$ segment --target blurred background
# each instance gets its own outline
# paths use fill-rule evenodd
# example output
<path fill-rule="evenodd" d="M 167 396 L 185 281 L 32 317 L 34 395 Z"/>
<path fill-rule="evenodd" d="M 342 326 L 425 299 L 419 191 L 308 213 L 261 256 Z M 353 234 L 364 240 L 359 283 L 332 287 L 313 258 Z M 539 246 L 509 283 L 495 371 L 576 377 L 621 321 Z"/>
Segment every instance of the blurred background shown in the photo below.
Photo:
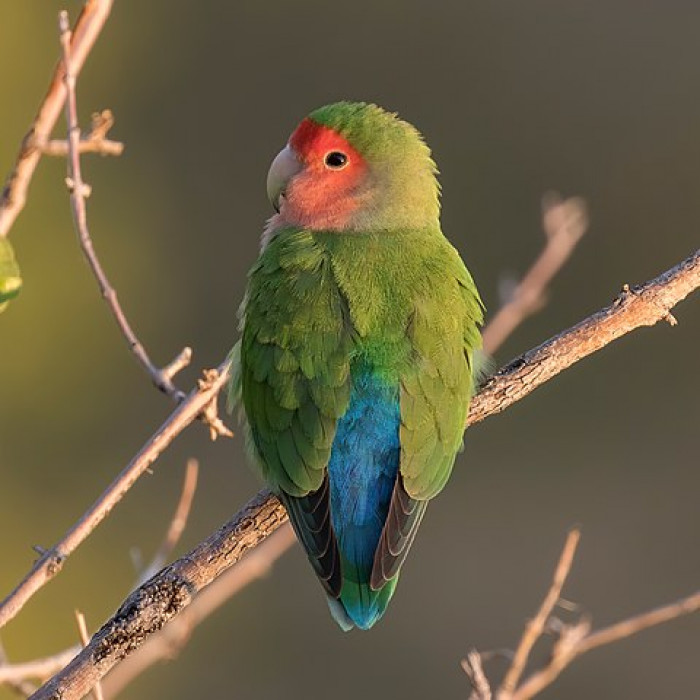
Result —
<path fill-rule="evenodd" d="M 190 387 L 201 368 L 218 365 L 236 339 L 236 313 L 264 220 L 271 214 L 264 190 L 268 165 L 298 121 L 313 107 L 342 98 L 377 101 L 419 126 L 435 152 L 444 191 L 444 230 L 465 257 L 489 309 L 497 310 L 499 278 L 524 272 L 543 246 L 539 200 L 549 188 L 586 198 L 592 227 L 552 286 L 549 306 L 513 334 L 496 358 L 499 365 L 612 301 L 624 283 L 644 282 L 694 252 L 700 240 L 700 44 L 697 40 L 700 5 L 684 2 L 392 0 L 202 3 L 176 9 L 166 0 L 118 2 L 78 84 L 79 110 L 86 127 L 92 111 L 110 106 L 117 118 L 112 136 L 127 143 L 121 159 L 83 158 L 86 180 L 94 187 L 88 211 L 96 247 L 135 328 L 156 362 L 165 364 L 187 343 L 195 348 L 192 366 L 177 381 Z M 635 332 L 564 373 L 503 414 L 471 429 L 448 488 L 431 507 L 387 617 L 370 633 L 341 634 L 328 615 L 321 590 L 297 546 L 280 560 L 269 576 L 247 588 L 199 628 L 177 662 L 155 667 L 126 691 L 126 698 L 248 698 L 467 697 L 470 688 L 458 665 L 468 649 L 512 648 L 545 591 L 568 526 L 583 524 L 583 541 L 565 593 L 602 625 L 679 597 L 700 587 L 700 466 L 698 457 L 700 301 L 697 295 L 677 308 L 678 329 L 665 324 Z M 45 159 L 37 170 L 27 206 L 10 235 L 24 275 L 24 291 L 0 318 L 0 595 L 6 595 L 33 562 L 33 544 L 49 546 L 75 521 L 167 416 L 171 404 L 152 388 L 118 334 L 76 245 L 64 180 L 65 162 Z M 177 553 L 188 550 L 230 516 L 260 487 L 245 461 L 241 437 L 211 444 L 204 428 L 196 424 L 169 449 L 51 583 L 1 632 L 8 654 L 18 662 L 77 643 L 73 608 L 83 609 L 93 630 L 111 614 L 134 584 L 131 547 L 149 559 L 161 540 L 176 502 L 187 456 L 198 455 L 203 465 L 191 520 Z M 577 661 L 542 698 L 697 696 L 700 616 L 662 626 Z M 4 2 L 0 14 L 0 172 L 8 173 L 59 55 L 55 16 L 66 4 L 75 18 L 81 2 Z"/>

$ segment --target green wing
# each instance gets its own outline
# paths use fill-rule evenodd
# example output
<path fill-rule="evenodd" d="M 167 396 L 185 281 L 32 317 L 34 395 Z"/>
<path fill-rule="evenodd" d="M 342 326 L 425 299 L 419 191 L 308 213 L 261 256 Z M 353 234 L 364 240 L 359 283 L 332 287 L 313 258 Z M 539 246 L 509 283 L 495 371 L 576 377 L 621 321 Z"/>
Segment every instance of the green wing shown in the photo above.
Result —
<path fill-rule="evenodd" d="M 350 391 L 350 358 L 351 336 L 344 303 L 333 277 L 327 254 L 308 232 L 293 230 L 280 233 L 270 242 L 251 272 L 244 314 L 240 364 L 242 397 L 253 441 L 265 479 L 274 489 L 296 497 L 304 496 L 321 488 L 335 433 L 337 419 L 347 410 Z"/>
<path fill-rule="evenodd" d="M 445 239 L 432 260 L 440 272 L 416 302 L 407 333 L 412 349 L 411 359 L 400 376 L 401 442 L 400 473 L 394 488 L 388 514 L 375 555 L 371 577 L 371 589 L 378 590 L 395 579 L 412 544 L 430 499 L 442 489 L 449 476 L 462 440 L 473 382 L 473 353 L 481 344 L 479 328 L 483 318 L 483 308 L 474 283 L 455 249 Z"/>
<path fill-rule="evenodd" d="M 441 252 L 443 276 L 417 305 L 407 332 L 413 351 L 412 361 L 401 377 L 401 459 L 400 470 L 407 495 L 418 500 L 428 500 L 440 492 L 450 475 L 456 454 L 460 450 L 473 384 L 473 352 L 481 346 L 479 327 L 483 319 L 483 308 L 472 278 L 454 248 L 446 240 Z"/>
<path fill-rule="evenodd" d="M 400 472 L 394 487 L 387 517 L 375 554 L 370 583 L 372 590 L 379 590 L 396 579 L 417 532 L 429 500 L 442 489 L 449 476 L 462 440 L 473 381 L 473 352 L 482 344 L 478 329 L 483 317 L 483 308 L 474 284 L 456 250 L 443 238 L 431 253 L 429 260 L 434 269 L 428 271 L 430 282 L 414 302 L 412 315 L 406 331 L 411 348 L 410 358 L 400 375 L 401 445 Z"/>
<path fill-rule="evenodd" d="M 285 505 L 294 529 L 327 593 L 336 599 L 341 593 L 342 577 L 339 552 L 331 521 L 329 483 L 326 470 L 336 430 L 337 419 L 345 413 L 349 402 L 351 331 L 344 303 L 333 277 L 326 252 L 315 243 L 312 234 L 302 231 L 281 232 L 269 244 L 251 272 L 247 297 L 243 309 L 243 329 L 238 373 L 234 373 L 230 391 L 233 398 L 240 392 L 245 409 L 253 451 L 264 477 Z"/>

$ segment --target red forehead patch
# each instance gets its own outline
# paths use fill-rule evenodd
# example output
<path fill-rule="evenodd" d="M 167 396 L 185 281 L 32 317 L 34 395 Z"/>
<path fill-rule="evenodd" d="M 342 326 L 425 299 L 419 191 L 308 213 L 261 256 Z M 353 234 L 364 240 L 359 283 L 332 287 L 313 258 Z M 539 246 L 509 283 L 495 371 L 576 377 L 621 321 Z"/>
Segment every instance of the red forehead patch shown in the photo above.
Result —
<path fill-rule="evenodd" d="M 305 162 L 335 150 L 340 150 L 357 162 L 362 161 L 360 154 L 350 145 L 348 141 L 331 128 L 317 123 L 307 117 L 299 125 L 290 138 L 290 145 Z"/>

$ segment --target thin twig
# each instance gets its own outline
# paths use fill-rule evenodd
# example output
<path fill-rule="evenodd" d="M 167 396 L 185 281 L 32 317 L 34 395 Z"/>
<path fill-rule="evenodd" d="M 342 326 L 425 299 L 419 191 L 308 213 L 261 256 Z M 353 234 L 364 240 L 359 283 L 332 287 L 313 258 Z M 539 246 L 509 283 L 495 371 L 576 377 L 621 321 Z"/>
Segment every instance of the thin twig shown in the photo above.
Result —
<path fill-rule="evenodd" d="M 13 170 L 8 177 L 0 199 L 0 237 L 7 236 L 14 222 L 26 203 L 27 190 L 42 154 L 44 146 L 48 142 L 53 128 L 60 114 L 67 94 L 64 79 L 64 64 L 61 60 L 55 70 L 48 91 L 28 132 L 23 139 Z M 79 73 L 106 21 L 112 8 L 113 0 L 87 0 L 74 28 L 70 49 L 72 69 L 75 75 Z"/>
<path fill-rule="evenodd" d="M 293 545 L 296 540 L 290 525 L 285 524 L 261 544 L 245 556 L 238 564 L 227 571 L 198 594 L 189 607 L 169 624 L 149 638 L 146 643 L 114 668 L 105 679 L 103 685 L 109 697 L 117 696 L 123 689 L 148 668 L 159 662 L 170 660 L 179 654 L 196 627 L 243 588 L 255 580 L 267 574 L 276 560 Z"/>
<path fill-rule="evenodd" d="M 535 617 L 527 624 L 510 666 L 497 693 L 498 700 L 507 700 L 516 688 L 524 670 L 533 647 L 544 631 L 552 611 L 559 600 L 564 583 L 570 571 L 577 546 L 580 539 L 580 530 L 572 529 L 568 535 L 557 565 L 552 583 Z"/>
<path fill-rule="evenodd" d="M 539 310 L 546 302 L 546 289 L 550 281 L 570 256 L 578 242 L 585 233 L 588 226 L 588 218 L 585 203 L 581 198 L 570 198 L 563 201 L 557 193 L 550 193 L 543 198 L 543 227 L 547 238 L 545 247 L 536 261 L 523 278 L 508 294 L 506 302 L 491 320 L 482 333 L 484 348 L 492 355 L 512 333 L 515 328 L 527 317 Z"/>
<path fill-rule="evenodd" d="M 142 449 L 104 492 L 57 544 L 43 554 L 20 584 L 0 604 L 0 628 L 15 616 L 35 593 L 60 571 L 65 561 L 95 529 L 128 491 L 135 482 L 150 466 L 167 446 L 191 423 L 201 417 L 203 411 L 215 401 L 221 389 L 228 380 L 230 368 L 227 361 L 216 370 L 209 370 L 205 384 L 192 391 L 148 441 Z"/>
<path fill-rule="evenodd" d="M 612 625 L 589 634 L 579 644 L 577 648 L 577 656 L 597 647 L 617 641 L 651 627 L 700 610 L 700 590 L 675 602 Z"/>
<path fill-rule="evenodd" d="M 91 130 L 79 140 L 79 154 L 94 153 L 106 156 L 120 156 L 124 149 L 124 143 L 107 139 L 107 134 L 114 124 L 114 116 L 109 109 L 92 115 Z M 42 147 L 42 154 L 55 157 L 65 157 L 69 155 L 69 141 L 54 139 L 45 143 Z"/>
<path fill-rule="evenodd" d="M 79 635 L 83 648 L 89 644 L 90 637 L 88 633 L 87 626 L 84 614 L 80 610 L 75 610 L 75 614 Z M 104 700 L 104 698 L 101 683 L 97 682 L 91 691 L 94 697 L 94 700 Z"/>
<path fill-rule="evenodd" d="M 199 468 L 199 464 L 196 459 L 192 458 L 188 460 L 180 498 L 166 535 L 161 545 L 151 561 L 150 565 L 146 567 L 139 577 L 138 585 L 142 584 L 154 575 L 164 566 L 179 541 L 186 526 L 197 485 Z"/>
<path fill-rule="evenodd" d="M 11 664 L 7 662 L 0 664 L 0 685 L 6 684 L 10 685 L 16 683 L 25 682 L 29 679 L 36 679 L 43 682 L 61 669 L 80 651 L 80 647 L 76 646 L 65 650 L 58 654 L 22 663 Z M 33 688 L 26 694 L 30 694 L 37 689 Z M 1 653 L 0 658 L 4 658 Z"/>
<path fill-rule="evenodd" d="M 191 348 L 185 348 L 172 363 L 163 369 L 156 367 L 130 325 L 119 302 L 116 291 L 109 280 L 94 249 L 87 222 L 86 201 L 91 189 L 83 182 L 80 161 L 80 129 L 78 123 L 75 88 L 76 84 L 76 75 L 71 54 L 71 32 L 67 11 L 62 11 L 59 16 L 60 36 L 65 67 L 64 76 L 67 91 L 66 108 L 66 120 L 68 127 L 68 185 L 74 221 L 81 248 L 98 283 L 102 295 L 109 307 L 121 332 L 135 357 L 149 375 L 154 385 L 160 390 L 177 401 L 181 401 L 186 395 L 175 386 L 172 380 L 174 373 L 189 363 L 191 356 Z"/>
<path fill-rule="evenodd" d="M 472 691 L 469 700 L 491 700 L 492 696 L 491 688 L 483 669 L 482 658 L 480 654 L 476 649 L 472 649 L 468 653 L 466 658 L 461 661 L 461 665 L 465 673 L 468 677 L 472 686 Z"/>

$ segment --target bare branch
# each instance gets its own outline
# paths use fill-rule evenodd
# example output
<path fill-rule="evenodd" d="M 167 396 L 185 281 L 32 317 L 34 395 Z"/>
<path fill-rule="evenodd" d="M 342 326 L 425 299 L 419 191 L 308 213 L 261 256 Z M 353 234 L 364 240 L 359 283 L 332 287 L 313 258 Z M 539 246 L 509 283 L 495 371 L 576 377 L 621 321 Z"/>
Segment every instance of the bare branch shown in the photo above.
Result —
<path fill-rule="evenodd" d="M 43 148 L 50 138 L 51 132 L 60 114 L 67 94 L 64 79 L 64 64 L 61 60 L 56 68 L 47 94 L 28 132 L 24 138 L 14 167 L 7 180 L 0 199 L 0 236 L 7 236 L 14 222 L 26 203 L 27 191 L 33 175 L 42 154 Z M 74 28 L 70 49 L 72 67 L 75 74 L 79 73 L 106 21 L 112 8 L 113 0 L 87 0 Z"/>
<path fill-rule="evenodd" d="M 42 682 L 61 669 L 80 651 L 80 647 L 76 646 L 68 649 L 58 654 L 24 663 L 11 664 L 7 662 L 4 651 L 0 650 L 0 685 L 10 685 L 24 683 L 29 679 L 38 679 Z M 20 690 L 28 695 L 36 690 L 32 686 L 28 693 L 24 687 Z"/>
<path fill-rule="evenodd" d="M 552 611 L 560 598 L 563 586 L 570 571 L 577 546 L 580 539 L 580 532 L 577 528 L 569 532 L 557 566 L 551 586 L 537 613 L 533 619 L 528 622 L 511 664 L 497 693 L 498 700 L 509 698 L 516 687 L 522 675 L 533 647 L 544 631 Z"/>
<path fill-rule="evenodd" d="M 550 281 L 571 255 L 577 243 L 586 232 L 588 225 L 588 218 L 585 203 L 581 198 L 570 198 L 563 201 L 557 193 L 550 193 L 543 198 L 543 226 L 546 236 L 546 245 L 539 257 L 518 285 L 509 292 L 507 301 L 491 320 L 482 333 L 484 349 L 492 355 L 523 320 L 543 307 L 546 302 L 546 288 Z"/>
<path fill-rule="evenodd" d="M 102 521 L 142 474 L 147 470 L 165 448 L 191 423 L 202 416 L 202 412 L 215 401 L 218 394 L 228 379 L 230 367 L 225 361 L 217 370 L 210 370 L 206 381 L 203 386 L 192 391 L 144 446 L 141 450 L 91 507 L 54 547 L 44 552 L 24 579 L 0 604 L 0 628 L 13 618 L 37 591 L 60 571 L 65 561 Z"/>
<path fill-rule="evenodd" d="M 90 193 L 90 188 L 83 182 L 80 161 L 80 131 L 78 123 L 75 89 L 76 81 L 76 74 L 71 53 L 71 33 L 67 12 L 63 11 L 59 17 L 60 32 L 64 63 L 64 78 L 67 93 L 66 106 L 66 119 L 68 127 L 68 184 L 74 221 L 82 250 L 97 281 L 101 292 L 133 354 L 148 374 L 156 387 L 179 402 L 186 396 L 173 384 L 172 377 L 175 371 L 188 364 L 191 357 L 191 349 L 185 348 L 174 362 L 164 370 L 155 366 L 133 330 L 120 305 L 116 291 L 110 282 L 96 254 L 87 223 L 86 200 Z"/>
<path fill-rule="evenodd" d="M 159 662 L 170 660 L 177 656 L 185 645 L 196 627 L 244 587 L 267 574 L 276 560 L 293 545 L 296 540 L 290 525 L 286 524 L 244 557 L 237 565 L 231 568 L 197 595 L 191 605 L 171 622 L 147 640 L 145 644 L 113 669 L 106 678 L 103 684 L 109 698 L 118 695 L 123 689 L 148 668 Z"/>
<path fill-rule="evenodd" d="M 114 116 L 110 110 L 92 114 L 92 121 L 91 130 L 80 140 L 78 148 L 80 154 L 94 153 L 106 156 L 120 156 L 124 149 L 124 144 L 107 138 L 107 134 L 114 124 Z M 44 155 L 59 157 L 65 157 L 69 155 L 69 142 L 65 140 L 54 140 L 47 141 L 41 148 Z"/>
<path fill-rule="evenodd" d="M 195 459 L 190 459 L 187 463 L 186 471 L 180 498 L 165 538 L 150 564 L 143 572 L 139 578 L 139 584 L 143 583 L 157 573 L 165 564 L 168 558 L 176 546 L 186 526 L 197 485 L 199 468 L 199 462 Z"/>

